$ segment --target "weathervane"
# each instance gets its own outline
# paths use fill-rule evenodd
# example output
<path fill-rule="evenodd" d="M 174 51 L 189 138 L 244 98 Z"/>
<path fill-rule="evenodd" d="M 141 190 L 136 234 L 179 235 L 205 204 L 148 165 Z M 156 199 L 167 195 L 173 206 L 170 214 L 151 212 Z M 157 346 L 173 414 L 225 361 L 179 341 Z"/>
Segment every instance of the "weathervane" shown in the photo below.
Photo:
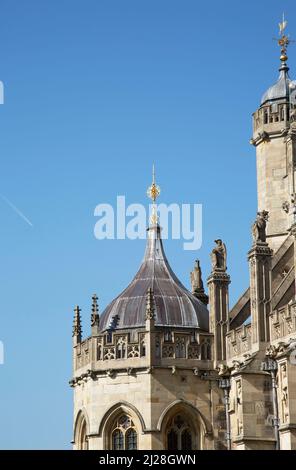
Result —
<path fill-rule="evenodd" d="M 279 32 L 280 38 L 276 40 L 281 48 L 281 54 L 280 59 L 283 64 L 287 61 L 288 57 L 287 56 L 287 48 L 290 43 L 296 41 L 291 41 L 289 35 L 286 35 L 285 32 L 288 22 L 285 18 L 284 12 L 282 20 L 279 24 Z"/>
<path fill-rule="evenodd" d="M 153 163 L 152 176 L 152 183 L 147 190 L 147 196 L 151 199 L 153 203 L 152 207 L 152 211 L 150 219 L 151 224 L 157 224 L 158 222 L 157 210 L 156 205 L 156 200 L 160 194 L 160 187 L 156 184 L 155 175 L 155 170 L 154 165 Z"/>

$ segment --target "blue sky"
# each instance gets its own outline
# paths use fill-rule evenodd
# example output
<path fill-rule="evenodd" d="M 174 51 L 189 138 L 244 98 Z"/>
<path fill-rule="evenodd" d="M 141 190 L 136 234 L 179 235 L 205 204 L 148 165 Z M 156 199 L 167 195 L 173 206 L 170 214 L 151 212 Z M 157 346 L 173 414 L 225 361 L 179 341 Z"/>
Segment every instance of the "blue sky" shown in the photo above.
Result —
<path fill-rule="evenodd" d="M 196 257 L 200 257 L 205 279 L 210 270 L 210 253 L 215 238 L 221 237 L 227 243 L 232 304 L 248 283 L 247 252 L 250 246 L 250 225 L 256 213 L 255 150 L 249 144 L 251 133 L 251 115 L 259 105 L 261 94 L 277 79 L 279 50 L 272 38 L 277 36 L 277 25 L 284 10 L 289 21 L 289 32 L 296 37 L 296 6 L 294 1 L 264 0 L 257 1 L 139 0 L 0 0 L 0 79 L 5 85 L 5 104 L 0 107 L 0 193 L 22 211 L 31 222 L 32 227 L 0 197 L 0 337 L 5 347 L 5 364 L 0 366 L 0 448 L 70 448 L 72 421 L 72 392 L 68 385 L 71 374 L 71 335 L 73 306 L 78 303 L 82 309 L 85 335 L 89 332 L 91 294 L 99 295 L 101 309 L 126 286 L 137 269 L 143 255 L 145 242 L 141 240 L 99 241 L 94 238 L 94 207 L 101 202 L 114 204 L 118 195 L 126 195 L 127 202 L 147 203 L 146 189 L 150 182 L 152 161 L 156 163 L 158 180 L 162 189 L 161 202 L 203 203 L 203 246 L 198 252 L 183 251 L 183 241 L 169 240 L 164 245 L 173 269 L 188 287 L 190 270 Z M 296 64 L 296 47 L 290 46 L 289 57 L 292 79 Z"/>

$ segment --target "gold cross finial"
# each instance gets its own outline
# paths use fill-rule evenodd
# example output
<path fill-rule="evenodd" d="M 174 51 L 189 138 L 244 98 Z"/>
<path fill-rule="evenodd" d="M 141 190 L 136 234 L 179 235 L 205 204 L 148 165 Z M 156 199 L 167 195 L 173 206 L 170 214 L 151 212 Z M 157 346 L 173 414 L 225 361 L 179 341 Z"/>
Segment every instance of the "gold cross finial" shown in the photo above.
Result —
<path fill-rule="evenodd" d="M 153 163 L 152 174 L 152 185 L 150 186 L 149 187 L 147 191 L 147 196 L 152 200 L 154 204 L 157 198 L 160 194 L 160 187 L 156 184 L 155 177 L 155 167 Z"/>
<path fill-rule="evenodd" d="M 160 187 L 156 184 L 155 173 L 155 167 L 153 163 L 152 174 L 152 182 L 151 186 L 148 187 L 147 192 L 147 196 L 153 201 L 152 212 L 150 219 L 151 224 L 157 224 L 158 222 L 157 212 L 156 205 L 156 200 L 160 194 Z"/>

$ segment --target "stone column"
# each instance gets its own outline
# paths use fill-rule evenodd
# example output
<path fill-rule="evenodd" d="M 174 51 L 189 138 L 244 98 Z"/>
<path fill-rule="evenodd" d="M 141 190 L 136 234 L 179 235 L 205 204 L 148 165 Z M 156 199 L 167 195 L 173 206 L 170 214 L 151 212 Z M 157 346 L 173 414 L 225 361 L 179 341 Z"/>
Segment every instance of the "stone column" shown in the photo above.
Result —
<path fill-rule="evenodd" d="M 252 247 L 248 254 L 250 277 L 250 300 L 251 310 L 252 332 L 252 342 L 259 345 L 260 342 L 268 342 L 270 337 L 269 324 L 270 305 L 271 295 L 271 263 L 272 251 L 266 242 L 256 241 Z"/>
<path fill-rule="evenodd" d="M 224 243 L 220 239 L 215 241 L 217 245 L 212 252 L 212 271 L 207 281 L 209 292 L 209 307 L 210 331 L 214 336 L 214 344 L 213 357 L 215 366 L 222 361 L 226 361 L 226 334 L 229 328 L 229 292 L 230 277 L 226 271 L 226 248 Z"/>

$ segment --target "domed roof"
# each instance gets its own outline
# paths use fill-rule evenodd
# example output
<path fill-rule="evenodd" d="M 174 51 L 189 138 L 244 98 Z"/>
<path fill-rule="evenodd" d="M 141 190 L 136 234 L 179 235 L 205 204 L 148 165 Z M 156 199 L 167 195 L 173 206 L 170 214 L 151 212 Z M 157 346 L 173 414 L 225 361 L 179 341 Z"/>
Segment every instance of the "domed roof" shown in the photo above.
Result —
<path fill-rule="evenodd" d="M 288 73 L 289 68 L 284 64 L 280 69 L 280 74 L 278 79 L 276 83 L 267 90 L 262 97 L 261 104 L 264 104 L 265 102 L 279 100 L 283 99 L 287 101 L 289 100 L 290 89 L 289 86 L 291 82 Z"/>
<path fill-rule="evenodd" d="M 205 305 L 188 291 L 177 278 L 173 272 L 164 253 L 163 246 L 160 234 L 161 230 L 158 224 L 149 227 L 148 231 L 147 244 L 144 259 L 137 273 L 132 281 L 126 289 L 116 298 L 107 307 L 102 314 L 100 320 L 100 329 L 102 330 L 140 327 L 145 327 L 146 307 L 146 296 L 149 288 L 153 288 L 155 307 L 155 324 L 161 326 L 199 328 L 207 332 L 209 328 L 209 316 L 208 311 Z"/>

